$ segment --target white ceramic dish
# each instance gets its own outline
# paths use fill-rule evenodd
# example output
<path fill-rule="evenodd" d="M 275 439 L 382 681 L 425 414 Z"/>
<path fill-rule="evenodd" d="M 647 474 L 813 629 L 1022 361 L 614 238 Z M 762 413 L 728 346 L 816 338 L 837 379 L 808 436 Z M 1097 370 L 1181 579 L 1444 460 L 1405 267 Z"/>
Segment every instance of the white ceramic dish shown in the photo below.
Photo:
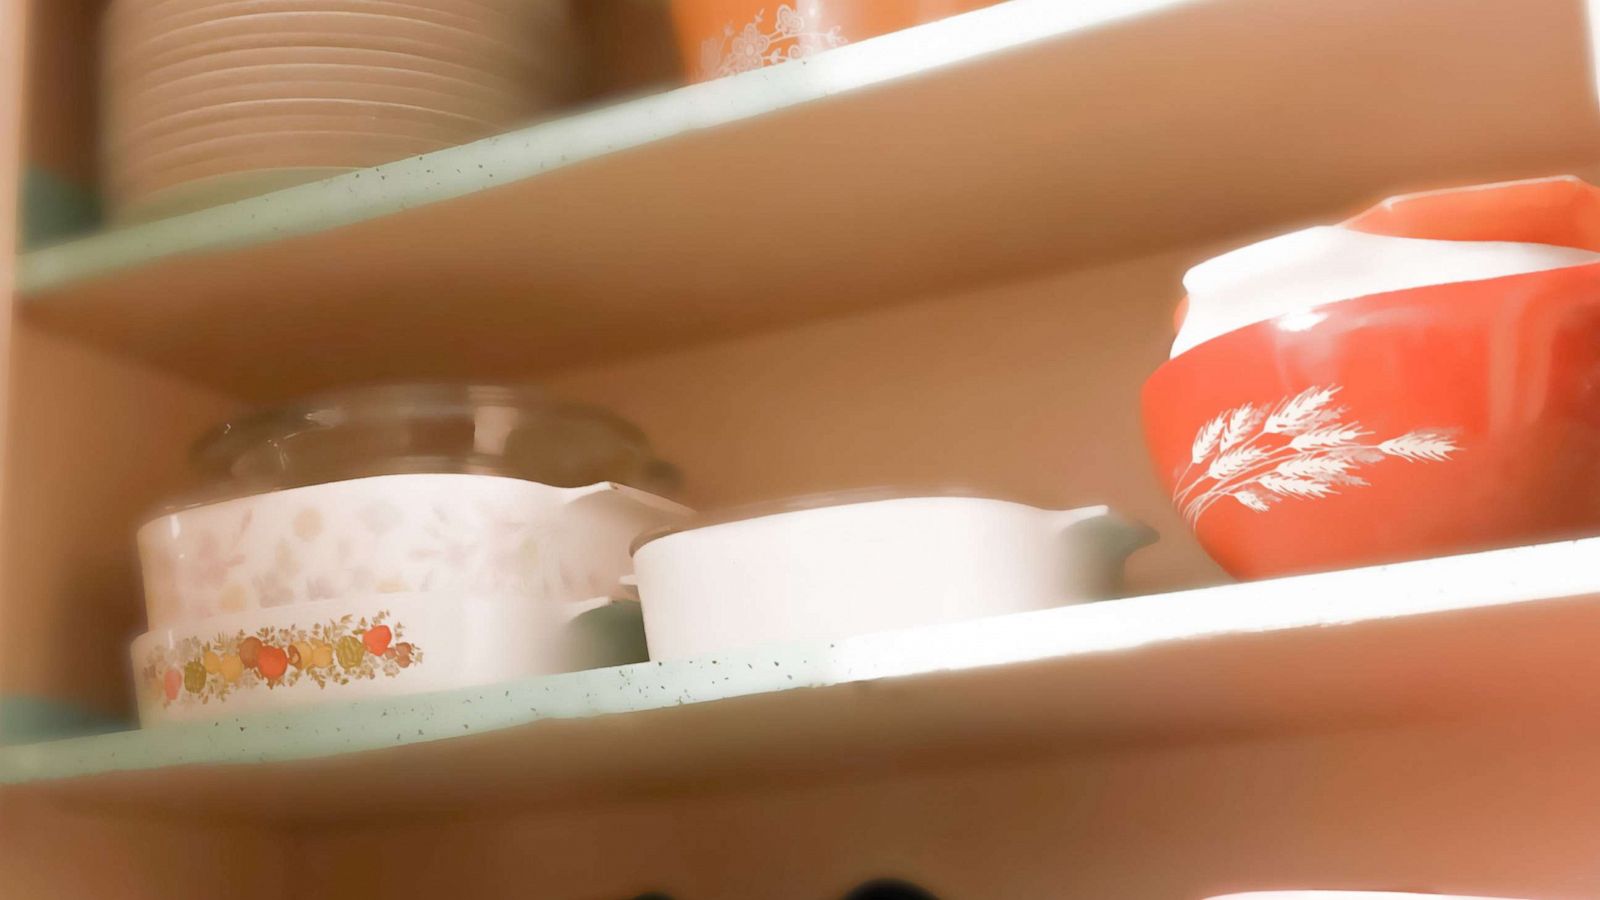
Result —
<path fill-rule="evenodd" d="M 395 50 L 342 47 L 301 47 L 289 52 L 272 46 L 235 51 L 224 51 L 123 76 L 126 80 L 123 86 L 129 101 L 138 101 L 170 84 L 211 79 L 229 80 L 236 72 L 245 77 L 273 78 L 287 83 L 306 74 L 293 71 L 295 66 L 334 66 L 381 72 L 402 72 L 448 78 L 468 89 L 496 91 L 502 96 L 515 96 L 517 83 L 515 70 L 493 71 L 474 66 L 457 64 Z M 279 74 L 286 66 L 290 71 Z"/>
<path fill-rule="evenodd" d="M 152 30 L 117 31 L 118 40 L 108 58 L 114 67 L 128 60 L 190 58 L 195 48 L 233 41 L 250 42 L 282 36 L 325 35 L 324 41 L 307 41 L 322 46 L 350 35 L 369 40 L 382 39 L 400 44 L 447 47 L 467 58 L 485 59 L 493 63 L 519 63 L 535 56 L 537 45 L 531 40 L 511 40 L 504 31 L 489 23 L 446 24 L 413 16 L 340 9 L 274 11 L 229 15 L 220 12 L 187 21 L 176 20 Z"/>
<path fill-rule="evenodd" d="M 115 147 L 105 147 L 107 160 L 126 161 L 125 184 L 163 175 L 187 165 L 218 163 L 214 155 L 225 152 L 231 160 L 278 148 L 317 150 L 334 162 L 360 162 L 366 154 L 395 154 L 419 147 L 448 147 L 469 139 L 487 127 L 462 117 L 396 104 L 316 99 L 300 101 L 267 101 L 240 103 L 226 114 L 232 118 L 217 118 L 205 111 L 184 115 L 160 126 L 169 131 L 149 134 L 136 154 L 128 154 Z M 404 123 L 406 133 L 398 134 L 385 126 Z"/>
<path fill-rule="evenodd" d="M 145 40 L 165 32 L 193 24 L 257 14 L 267 11 L 281 14 L 287 12 L 327 10 L 327 0 L 206 0 L 206 3 L 150 4 L 132 7 L 120 5 L 113 8 L 116 16 L 111 24 L 130 41 Z M 482 4 L 445 3 L 435 0 L 425 3 L 401 3 L 384 0 L 338 0 L 339 10 L 427 22 L 474 32 L 489 28 L 505 33 L 514 27 L 517 21 L 508 8 Z"/>
<path fill-rule="evenodd" d="M 193 154 L 187 163 L 170 165 L 152 173 L 125 172 L 115 188 L 107 183 L 107 194 L 130 199 L 120 200 L 115 214 L 119 222 L 151 217 L 152 210 L 163 210 L 166 215 L 188 212 L 206 205 L 246 198 L 252 185 L 276 190 L 367 167 L 350 154 L 352 149 L 382 149 L 387 157 L 400 158 L 444 149 L 452 144 L 444 141 L 362 135 L 338 141 L 334 148 L 323 136 L 303 134 L 257 135 L 206 144 L 211 147 L 232 147 L 229 153 L 214 155 L 203 152 Z M 341 157 L 350 164 L 342 166 L 324 165 Z M 199 206 L 181 205 L 187 202 L 200 202 Z"/>
<path fill-rule="evenodd" d="M 429 593 L 376 594 L 210 619 L 194 625 L 154 629 L 134 641 L 131 651 L 141 719 L 145 726 L 317 703 L 477 686 L 530 676 L 643 661 L 646 655 L 637 602 L 607 598 L 531 602 L 518 598 L 452 594 L 447 604 Z"/>
<path fill-rule="evenodd" d="M 418 592 L 437 595 L 452 609 L 458 597 L 520 598 L 532 602 L 568 603 L 609 593 L 630 569 L 629 544 L 638 534 L 684 518 L 689 510 L 659 497 L 611 483 L 564 489 L 504 476 L 469 474 L 400 474 L 345 480 L 254 495 L 181 510 L 152 519 L 137 533 L 151 629 L 192 624 L 214 617 L 372 594 Z"/>
<path fill-rule="evenodd" d="M 801 508 L 648 536 L 635 548 L 634 561 L 652 659 L 675 659 L 768 642 L 836 638 L 862 633 L 1045 608 L 1113 596 L 1118 590 L 1125 556 L 1156 537 L 1150 529 L 1123 520 L 1103 507 L 1052 511 L 1000 500 L 944 496 L 863 500 L 835 499 Z"/>
<path fill-rule="evenodd" d="M 235 76 L 235 83 L 209 86 L 178 83 L 163 85 L 163 90 L 129 99 L 117 113 L 136 124 L 139 131 L 123 128 L 123 122 L 107 120 L 107 126 L 118 129 L 123 143 L 141 143 L 181 129 L 223 121 L 234 113 L 251 114 L 251 109 L 237 104 L 306 99 L 346 100 L 346 116 L 350 115 L 349 103 L 393 103 L 464 119 L 467 123 L 499 125 L 522 121 L 525 105 L 507 101 L 498 91 L 404 70 L 349 69 L 320 76 L 292 74 L 296 66 L 285 64 L 283 75 L 269 70 L 243 73 L 224 72 L 216 74 Z M 212 122 L 195 122 L 193 118 L 211 116 Z M 383 79 L 388 83 L 374 84 L 376 79 Z"/>
<path fill-rule="evenodd" d="M 580 46 L 565 0 L 394 2 L 373 0 L 112 0 L 104 17 L 101 43 L 103 182 L 110 217 L 121 221 L 207 194 L 172 190 L 196 180 L 245 173 L 368 167 L 476 140 L 517 126 L 569 99 L 582 80 Z M 338 101 L 326 114 L 342 117 L 334 126 L 290 126 L 267 118 L 316 114 Z M 348 67 L 337 75 L 305 67 L 335 62 Z M 418 87 L 442 75 L 454 79 L 450 88 Z"/>
<path fill-rule="evenodd" d="M 473 34 L 489 31 L 502 36 L 520 21 L 527 21 L 529 14 L 565 14 L 565 3 L 518 0 L 495 4 L 467 4 L 433 0 L 415 3 L 399 3 L 386 0 L 199 0 L 178 4 L 149 3 L 144 0 L 121 0 L 108 17 L 119 30 L 140 37 L 158 37 L 177 28 L 216 21 L 246 21 L 308 15 L 371 18 L 382 21 L 395 20 L 451 27 Z"/>

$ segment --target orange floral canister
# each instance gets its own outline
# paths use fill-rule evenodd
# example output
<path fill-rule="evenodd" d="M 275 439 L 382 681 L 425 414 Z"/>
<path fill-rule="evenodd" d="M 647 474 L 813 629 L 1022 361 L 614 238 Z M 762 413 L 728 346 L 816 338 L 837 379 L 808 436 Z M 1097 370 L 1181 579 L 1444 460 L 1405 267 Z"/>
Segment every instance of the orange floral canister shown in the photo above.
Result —
<path fill-rule="evenodd" d="M 997 0 L 793 0 L 781 4 L 756 0 L 674 0 L 673 13 L 686 73 L 692 80 L 703 81 L 810 56 L 821 51 L 992 4 Z"/>

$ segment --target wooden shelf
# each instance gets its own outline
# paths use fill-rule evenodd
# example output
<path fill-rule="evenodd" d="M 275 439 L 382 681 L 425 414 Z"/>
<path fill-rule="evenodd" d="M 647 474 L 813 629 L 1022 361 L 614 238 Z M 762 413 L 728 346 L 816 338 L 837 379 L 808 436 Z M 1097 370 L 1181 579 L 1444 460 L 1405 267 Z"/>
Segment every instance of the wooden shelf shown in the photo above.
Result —
<path fill-rule="evenodd" d="M 421 814 L 690 790 L 777 778 L 796 779 L 1142 743 L 1207 740 L 1462 717 L 1505 708 L 1583 709 L 1600 698 L 1600 664 L 1590 637 L 1600 625 L 1600 538 L 1421 562 L 1136 598 L 852 639 L 570 674 L 486 688 L 12 747 L 0 750 L 0 780 L 12 794 L 38 793 L 92 807 L 298 822 L 359 818 L 389 807 Z"/>
<path fill-rule="evenodd" d="M 529 376 L 565 366 L 713 338 L 1270 227 L 1369 200 L 1389 190 L 1460 180 L 1551 173 L 1592 159 L 1599 144 L 1578 0 L 1279 2 L 1275 0 L 1120 0 L 1090 3 L 1017 0 L 848 47 L 813 59 L 601 108 L 493 139 L 202 212 L 28 253 L 20 262 L 24 313 L 34 321 L 256 400 L 350 379 L 399 376 Z"/>

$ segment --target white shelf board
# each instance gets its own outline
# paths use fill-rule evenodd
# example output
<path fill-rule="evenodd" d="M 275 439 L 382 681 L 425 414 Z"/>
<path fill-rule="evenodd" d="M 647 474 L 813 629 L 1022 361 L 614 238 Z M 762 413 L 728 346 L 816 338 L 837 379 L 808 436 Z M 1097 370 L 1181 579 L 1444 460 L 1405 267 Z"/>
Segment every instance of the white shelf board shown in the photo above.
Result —
<path fill-rule="evenodd" d="M 369 814 L 375 806 L 438 814 L 462 807 L 621 796 L 772 778 L 832 777 L 853 772 L 1120 746 L 1379 725 L 1535 706 L 1571 712 L 1600 699 L 1600 656 L 1591 649 L 1600 618 L 1600 538 L 1450 558 L 1135 598 L 835 641 L 733 652 L 710 658 L 597 670 L 448 693 L 348 704 L 0 749 L 0 784 L 81 803 L 305 821 Z"/>
<path fill-rule="evenodd" d="M 25 313 L 40 322 L 242 394 L 265 397 L 354 378 L 517 375 L 720 336 L 1247 231 L 1359 204 L 1398 187 L 1554 171 L 1592 160 L 1600 146 L 1578 0 L 1309 0 L 1288 5 L 1277 0 L 1012 0 L 987 9 L 840 48 L 810 59 L 572 115 L 510 134 L 246 201 L 28 253 L 19 266 Z"/>

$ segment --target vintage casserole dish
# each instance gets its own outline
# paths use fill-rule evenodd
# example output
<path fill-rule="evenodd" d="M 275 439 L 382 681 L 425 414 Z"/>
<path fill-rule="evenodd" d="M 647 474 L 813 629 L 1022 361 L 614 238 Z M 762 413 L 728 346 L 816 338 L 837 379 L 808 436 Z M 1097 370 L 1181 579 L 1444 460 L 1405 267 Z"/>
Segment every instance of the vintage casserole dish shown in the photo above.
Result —
<path fill-rule="evenodd" d="M 1200 299 L 1196 294 L 1172 358 L 1155 372 L 1142 391 L 1146 439 L 1163 484 L 1207 551 L 1236 577 L 1255 578 L 1540 542 L 1600 532 L 1600 411 L 1594 374 L 1600 370 L 1600 191 L 1574 179 L 1544 179 L 1393 198 L 1339 227 L 1384 253 L 1342 253 L 1293 259 L 1268 254 L 1236 268 L 1233 293 L 1210 297 L 1203 339 L 1186 339 Z"/>
<path fill-rule="evenodd" d="M 141 722 L 147 726 L 262 710 L 291 708 L 330 700 L 346 700 L 479 686 L 530 676 L 643 661 L 646 657 L 636 602 L 602 596 L 577 602 L 507 602 L 505 598 L 464 593 L 443 598 L 437 594 L 411 592 L 365 595 L 215 618 L 187 626 L 156 628 L 136 639 L 131 649 Z"/>
<path fill-rule="evenodd" d="M 834 638 L 883 630 L 1037 609 L 1115 596 L 1126 555 L 1155 539 L 1152 531 L 1119 518 L 1102 507 L 1057 511 L 1001 500 L 961 496 L 835 497 L 795 501 L 786 508 L 649 535 L 634 550 L 634 561 L 652 659 L 674 659 L 768 642 Z"/>
<path fill-rule="evenodd" d="M 138 532 L 150 631 L 135 642 L 132 654 L 146 724 L 334 698 L 442 688 L 644 659 L 643 631 L 637 604 L 619 585 L 631 571 L 630 544 L 640 534 L 680 520 L 688 511 L 667 499 L 613 482 L 559 484 L 606 473 L 645 481 L 668 472 L 633 427 L 593 409 L 552 403 L 538 393 L 505 388 L 436 385 L 362 389 L 249 417 L 221 428 L 198 445 L 195 458 L 211 483 L 148 522 Z"/>

